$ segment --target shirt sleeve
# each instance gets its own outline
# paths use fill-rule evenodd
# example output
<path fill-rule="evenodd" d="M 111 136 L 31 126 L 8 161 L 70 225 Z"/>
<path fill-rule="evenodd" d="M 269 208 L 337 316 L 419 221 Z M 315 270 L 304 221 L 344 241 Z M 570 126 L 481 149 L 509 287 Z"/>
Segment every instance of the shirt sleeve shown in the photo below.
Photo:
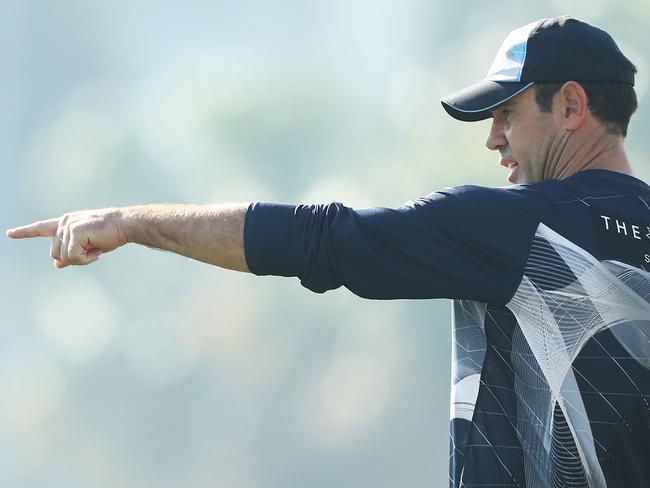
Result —
<path fill-rule="evenodd" d="M 244 250 L 249 269 L 256 275 L 298 276 L 303 286 L 318 293 L 344 286 L 361 297 L 376 299 L 462 298 L 504 304 L 512 297 L 521 279 L 534 233 L 541 219 L 542 203 L 528 192 L 515 190 L 520 187 L 490 188 L 466 185 L 435 192 L 394 209 L 382 207 L 353 209 L 335 201 L 329 204 L 295 205 L 266 202 L 254 202 L 249 206 L 244 226 Z"/>

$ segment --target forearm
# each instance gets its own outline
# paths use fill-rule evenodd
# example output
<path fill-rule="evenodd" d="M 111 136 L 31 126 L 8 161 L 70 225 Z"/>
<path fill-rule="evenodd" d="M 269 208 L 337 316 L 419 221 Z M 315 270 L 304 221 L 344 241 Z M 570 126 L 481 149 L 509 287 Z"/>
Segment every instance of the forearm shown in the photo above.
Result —
<path fill-rule="evenodd" d="M 119 209 L 121 225 L 127 241 L 158 249 L 167 250 L 203 262 L 229 269 L 246 272 L 250 272 L 245 259 L 243 238 L 244 220 L 249 203 L 224 203 L 203 205 L 185 204 L 157 204 L 123 207 Z"/>

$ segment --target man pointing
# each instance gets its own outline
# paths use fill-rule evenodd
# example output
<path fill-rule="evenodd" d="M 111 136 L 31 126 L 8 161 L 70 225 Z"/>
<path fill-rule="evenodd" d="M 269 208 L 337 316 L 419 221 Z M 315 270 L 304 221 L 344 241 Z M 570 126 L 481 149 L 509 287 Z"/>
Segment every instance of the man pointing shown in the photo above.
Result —
<path fill-rule="evenodd" d="M 567 16 L 533 22 L 507 35 L 484 80 L 441 100 L 446 112 L 462 121 L 492 120 L 486 147 L 499 152 L 501 165 L 508 168 L 511 187 L 491 188 L 467 185 L 437 191 L 396 208 L 350 208 L 339 202 L 320 205 L 294 205 L 265 202 L 195 206 L 166 204 L 81 211 L 11 230 L 9 237 L 52 237 L 51 255 L 57 267 L 91 262 L 130 241 L 170 251 L 222 267 L 262 275 L 298 276 L 302 285 L 318 293 L 344 286 L 359 296 L 376 299 L 417 298 L 453 298 L 453 354 L 450 423 L 450 486 L 591 487 L 646 487 L 650 476 L 650 305 L 650 186 L 634 177 L 623 146 L 629 121 L 637 105 L 633 86 L 636 69 L 606 32 Z"/>

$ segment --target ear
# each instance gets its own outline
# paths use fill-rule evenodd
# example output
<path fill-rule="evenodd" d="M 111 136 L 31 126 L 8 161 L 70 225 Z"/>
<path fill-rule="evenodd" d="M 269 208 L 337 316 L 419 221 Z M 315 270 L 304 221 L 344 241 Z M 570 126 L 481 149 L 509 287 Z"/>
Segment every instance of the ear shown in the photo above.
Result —
<path fill-rule="evenodd" d="M 578 130 L 585 122 L 589 114 L 588 105 L 588 101 L 586 93 L 581 85 L 574 81 L 567 81 L 561 88 L 558 94 L 557 105 L 560 111 L 561 123 L 566 130 L 572 132 Z"/>

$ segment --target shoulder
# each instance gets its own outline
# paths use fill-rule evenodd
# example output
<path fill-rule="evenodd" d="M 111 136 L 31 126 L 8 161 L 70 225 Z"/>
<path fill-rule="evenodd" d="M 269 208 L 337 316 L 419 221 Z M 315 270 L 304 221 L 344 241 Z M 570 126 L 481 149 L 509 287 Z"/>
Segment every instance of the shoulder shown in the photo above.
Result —
<path fill-rule="evenodd" d="M 549 200 L 548 195 L 549 185 L 545 182 L 539 182 L 545 184 L 525 185 L 517 185 L 502 187 L 490 187 L 475 185 L 463 185 L 443 188 L 413 201 L 405 202 L 404 207 L 416 208 L 422 207 L 440 211 L 472 215 L 478 217 L 492 218 L 497 217 L 511 217 L 516 214 L 522 214 L 537 217 L 548 208 Z"/>

